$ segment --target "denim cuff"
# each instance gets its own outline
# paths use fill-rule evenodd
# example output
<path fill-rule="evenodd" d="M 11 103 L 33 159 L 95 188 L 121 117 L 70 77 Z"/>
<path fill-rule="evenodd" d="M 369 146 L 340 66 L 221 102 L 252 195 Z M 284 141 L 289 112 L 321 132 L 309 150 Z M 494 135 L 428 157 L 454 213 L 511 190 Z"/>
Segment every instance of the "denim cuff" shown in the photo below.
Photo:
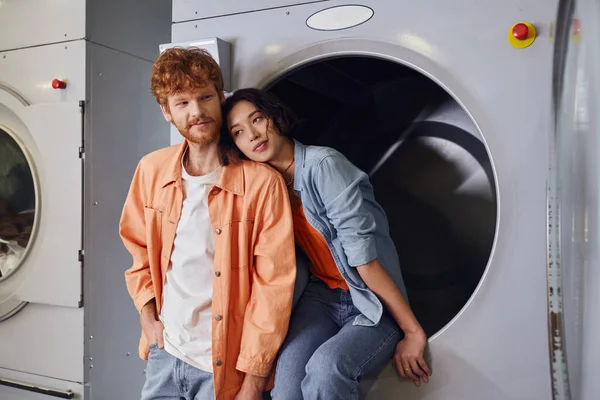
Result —
<path fill-rule="evenodd" d="M 366 236 L 359 241 L 355 241 L 350 244 L 344 244 L 344 249 L 348 262 L 351 267 L 358 267 L 366 264 L 376 259 L 377 259 L 377 251 L 374 236 Z"/>

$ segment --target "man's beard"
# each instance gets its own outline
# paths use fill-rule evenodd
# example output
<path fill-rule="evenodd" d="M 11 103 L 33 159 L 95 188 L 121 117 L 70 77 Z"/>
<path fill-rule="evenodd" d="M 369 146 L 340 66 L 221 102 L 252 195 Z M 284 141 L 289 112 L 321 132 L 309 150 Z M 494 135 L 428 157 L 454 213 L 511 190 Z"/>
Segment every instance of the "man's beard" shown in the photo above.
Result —
<path fill-rule="evenodd" d="M 187 140 L 192 143 L 203 145 L 214 143 L 218 141 L 219 137 L 219 131 L 214 129 L 207 131 L 203 131 L 199 134 L 193 134 L 189 131 L 192 127 L 185 124 L 181 124 L 184 126 L 179 126 L 176 124 L 174 124 L 182 136 Z M 210 129 L 215 127 L 211 125 L 217 125 L 214 121 L 210 124 Z"/>

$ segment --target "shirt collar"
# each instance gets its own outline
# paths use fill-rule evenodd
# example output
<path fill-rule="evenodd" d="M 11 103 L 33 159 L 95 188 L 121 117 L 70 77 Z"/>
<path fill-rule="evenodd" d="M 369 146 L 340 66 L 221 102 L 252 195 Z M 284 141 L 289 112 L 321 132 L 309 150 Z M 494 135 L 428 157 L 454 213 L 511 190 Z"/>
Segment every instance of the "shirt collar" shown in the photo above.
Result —
<path fill-rule="evenodd" d="M 300 177 L 305 167 L 306 153 L 306 146 L 295 139 L 293 139 L 294 145 L 294 158 L 296 166 L 295 165 L 294 180 L 294 191 L 301 191 L 301 181 Z"/>
<path fill-rule="evenodd" d="M 219 182 L 215 185 L 222 189 L 237 195 L 243 195 L 245 191 L 244 184 L 244 177 L 243 162 L 231 163 L 227 166 L 223 166 L 223 170 Z M 188 147 L 187 139 L 179 145 L 175 154 L 172 158 L 166 165 L 160 182 L 162 188 L 174 183 L 181 189 L 182 173 L 182 158 Z"/>

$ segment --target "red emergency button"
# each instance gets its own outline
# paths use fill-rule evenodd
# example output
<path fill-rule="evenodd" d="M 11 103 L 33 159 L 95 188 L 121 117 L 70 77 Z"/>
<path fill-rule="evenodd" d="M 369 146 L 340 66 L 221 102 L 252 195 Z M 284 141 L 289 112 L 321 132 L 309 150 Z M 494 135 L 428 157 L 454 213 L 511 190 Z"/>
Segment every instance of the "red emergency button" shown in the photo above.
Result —
<path fill-rule="evenodd" d="M 535 40 L 537 35 L 535 25 L 525 21 L 521 21 L 516 23 L 509 29 L 508 34 L 508 41 L 513 47 L 521 49 L 530 46 Z"/>
<path fill-rule="evenodd" d="M 514 38 L 518 40 L 524 40 L 526 39 L 528 35 L 529 29 L 527 25 L 523 23 L 519 23 L 515 25 L 514 25 L 512 29 L 512 33 Z"/>
<path fill-rule="evenodd" d="M 58 79 L 54 79 L 52 82 L 52 87 L 55 89 L 65 89 L 67 85 L 66 86 L 66 82 L 63 81 Z"/>

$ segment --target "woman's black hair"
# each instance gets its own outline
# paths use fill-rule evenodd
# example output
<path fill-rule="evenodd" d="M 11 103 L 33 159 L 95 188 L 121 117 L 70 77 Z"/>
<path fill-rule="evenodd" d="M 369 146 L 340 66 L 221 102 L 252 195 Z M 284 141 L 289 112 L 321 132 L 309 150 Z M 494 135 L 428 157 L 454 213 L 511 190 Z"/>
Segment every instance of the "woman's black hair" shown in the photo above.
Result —
<path fill-rule="evenodd" d="M 236 104 L 241 101 L 247 101 L 253 104 L 262 115 L 272 121 L 277 133 L 283 136 L 291 138 L 297 125 L 297 118 L 294 112 L 280 101 L 273 93 L 265 90 L 254 88 L 245 88 L 236 91 L 229 97 L 226 100 L 223 106 L 223 122 L 221 132 L 221 153 L 229 156 L 226 158 L 236 158 L 247 159 L 237 147 L 227 126 L 226 120 L 228 115 Z"/>

